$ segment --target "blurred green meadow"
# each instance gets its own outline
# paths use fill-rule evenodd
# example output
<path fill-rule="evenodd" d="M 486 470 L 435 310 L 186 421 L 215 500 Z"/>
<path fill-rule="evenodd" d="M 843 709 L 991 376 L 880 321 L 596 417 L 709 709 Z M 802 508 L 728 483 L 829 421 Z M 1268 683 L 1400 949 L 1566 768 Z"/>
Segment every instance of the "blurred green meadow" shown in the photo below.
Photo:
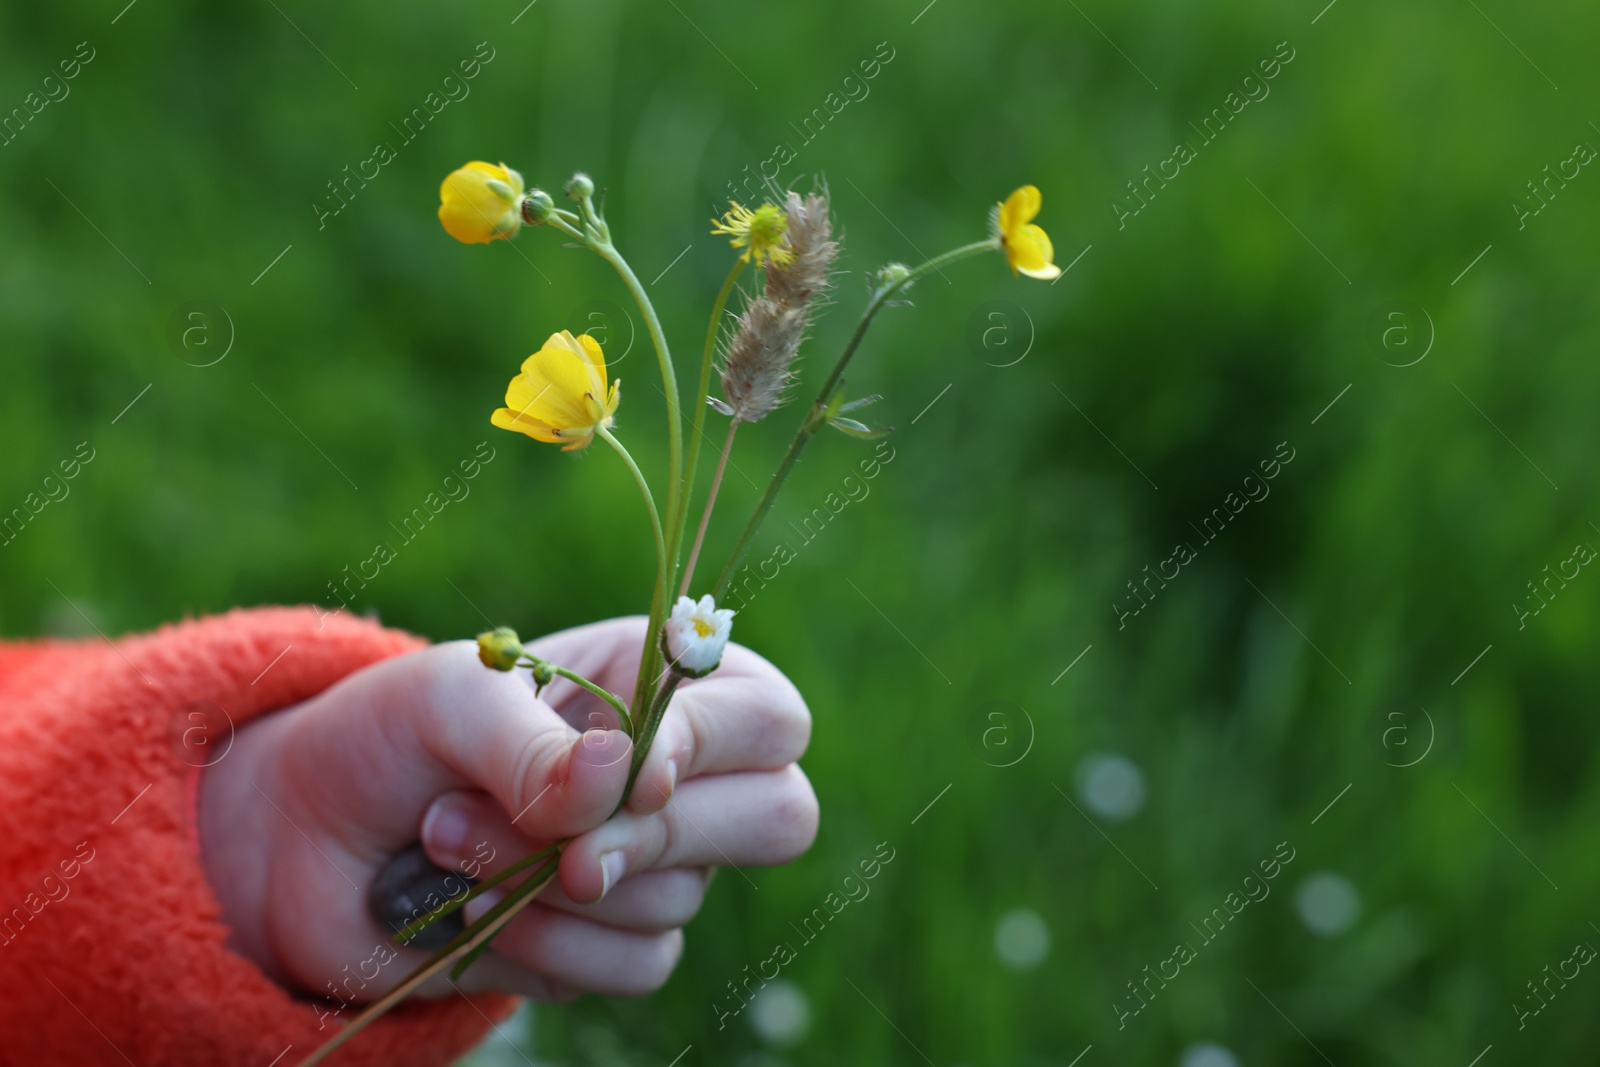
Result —
<path fill-rule="evenodd" d="M 834 305 L 807 346 L 798 404 L 741 433 L 705 558 L 719 564 L 865 298 L 864 273 L 983 237 L 989 207 L 1023 182 L 1037 183 L 1064 277 L 1054 285 L 1011 276 L 998 256 L 961 262 L 882 315 L 848 378 L 851 396 L 880 392 L 894 459 L 809 540 L 797 531 L 876 447 L 827 433 L 811 446 L 752 556 L 797 550 L 740 615 L 735 633 L 795 678 L 816 716 L 806 768 L 822 801 L 820 840 L 797 864 L 719 876 L 673 980 L 657 997 L 542 1006 L 478 1061 L 576 1065 L 1304 1065 L 1593 1063 L 1600 984 L 1573 946 L 1600 943 L 1600 778 L 1596 765 L 1596 502 L 1600 89 L 1593 6 L 1429 3 L 821 2 L 497 0 L 472 5 L 98 2 L 0 11 L 0 452 L 0 511 L 25 514 L 0 536 L 0 628 L 7 637 L 130 632 L 239 605 L 337 602 L 329 590 L 483 445 L 494 458 L 354 599 L 352 608 L 437 640 L 474 635 L 488 618 L 532 634 L 645 608 L 654 564 L 634 487 L 608 454 L 562 454 L 488 425 L 517 364 L 555 329 L 601 329 L 624 386 L 618 429 L 658 485 L 664 469 L 661 383 L 625 291 L 604 263 L 537 228 L 485 249 L 455 244 L 435 220 L 439 180 L 467 159 L 503 160 L 548 189 L 584 168 L 603 189 L 614 234 L 662 312 L 687 397 L 711 299 L 731 260 L 707 220 L 768 176 L 801 189 L 826 180 L 844 241 Z M 809 941 L 798 928 L 880 847 L 895 857 Z M 721 1021 L 740 982 L 787 942 L 795 956 L 750 1008 Z"/>

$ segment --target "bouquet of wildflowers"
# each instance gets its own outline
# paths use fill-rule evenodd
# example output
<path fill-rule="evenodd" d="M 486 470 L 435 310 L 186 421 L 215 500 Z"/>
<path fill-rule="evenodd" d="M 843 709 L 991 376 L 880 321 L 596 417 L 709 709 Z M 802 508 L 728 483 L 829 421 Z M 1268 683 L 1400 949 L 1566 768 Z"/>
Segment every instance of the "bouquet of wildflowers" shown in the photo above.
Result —
<path fill-rule="evenodd" d="M 856 439 L 873 439 L 888 434 L 855 416 L 878 396 L 846 400 L 844 374 L 878 312 L 924 275 L 981 252 L 1002 252 L 1013 272 L 1048 281 L 1059 276 L 1049 237 L 1032 221 L 1042 206 L 1038 188 L 1023 185 L 992 210 L 988 237 L 911 266 L 893 262 L 876 271 L 860 320 L 820 386 L 725 564 L 709 584 L 695 585 L 697 566 L 736 433 L 742 424 L 760 422 L 784 403 L 797 379 L 796 361 L 830 285 L 830 269 L 837 255 L 827 192 L 785 193 L 752 209 L 736 202 L 712 227 L 738 252 L 712 304 L 690 416 L 683 410 L 675 366 L 655 308 L 614 240 L 590 177 L 577 173 L 564 188 L 576 210 L 560 207 L 547 191 L 526 188 L 521 174 L 505 166 L 473 161 L 449 175 L 441 185 L 439 218 L 449 235 L 469 245 L 512 239 L 526 224 L 559 231 L 612 264 L 640 310 L 659 363 L 667 411 L 667 478 L 663 505 L 615 431 L 621 381 L 609 380 L 604 347 L 589 334 L 553 333 L 521 366 L 491 418 L 493 425 L 569 451 L 586 449 L 598 439 L 615 452 L 637 483 L 652 532 L 657 564 L 647 634 L 630 700 L 524 650 L 515 631 L 504 627 L 479 635 L 480 659 L 492 670 L 530 669 L 539 688 L 560 675 L 604 700 L 634 744 L 626 797 L 646 757 L 669 700 L 682 679 L 703 677 L 718 668 L 735 613 L 717 606 L 811 437 L 828 426 Z M 555 876 L 565 842 L 556 842 L 531 854 L 401 929 L 396 939 L 406 944 L 489 889 L 517 880 L 487 912 L 444 942 L 421 966 L 304 1062 L 313 1065 L 442 970 L 458 977 Z M 713 415 L 727 421 L 723 448 L 699 513 L 692 544 L 684 551 L 694 500 L 700 446 Z M 736 319 L 724 315 L 747 266 L 758 275 Z M 721 398 L 709 395 L 713 374 L 720 376 Z"/>

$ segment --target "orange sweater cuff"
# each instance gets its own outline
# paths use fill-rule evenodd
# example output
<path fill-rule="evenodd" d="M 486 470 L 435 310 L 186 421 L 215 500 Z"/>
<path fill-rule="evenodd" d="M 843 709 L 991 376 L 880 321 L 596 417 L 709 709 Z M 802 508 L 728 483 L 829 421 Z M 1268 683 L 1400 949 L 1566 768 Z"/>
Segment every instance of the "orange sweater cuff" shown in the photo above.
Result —
<path fill-rule="evenodd" d="M 197 767 L 223 760 L 232 730 L 253 717 L 306 700 L 362 666 L 423 647 L 421 639 L 360 620 L 301 608 L 239 610 L 115 642 L 42 642 L 0 646 L 0 806 L 6 826 L 0 850 L 0 1063 L 291 1067 L 330 1035 L 311 1003 L 295 998 L 225 946 L 228 934 L 195 847 L 193 806 Z M 335 1057 L 340 1066 L 432 1067 L 447 1063 L 474 1044 L 515 1002 L 506 997 L 481 996 L 405 1004 L 371 1027 Z"/>

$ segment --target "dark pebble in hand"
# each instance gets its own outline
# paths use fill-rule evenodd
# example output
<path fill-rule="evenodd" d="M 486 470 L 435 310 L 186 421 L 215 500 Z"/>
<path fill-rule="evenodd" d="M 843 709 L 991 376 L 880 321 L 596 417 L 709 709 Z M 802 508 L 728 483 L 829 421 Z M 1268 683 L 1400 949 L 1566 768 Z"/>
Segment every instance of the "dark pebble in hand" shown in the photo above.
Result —
<path fill-rule="evenodd" d="M 369 890 L 368 905 L 370 914 L 393 938 L 400 929 L 450 900 L 458 899 L 476 883 L 459 872 L 436 866 L 428 857 L 422 845 L 418 844 L 392 858 L 378 873 Z M 463 910 L 459 909 L 435 921 L 408 942 L 405 946 L 431 951 L 441 948 L 465 928 Z"/>

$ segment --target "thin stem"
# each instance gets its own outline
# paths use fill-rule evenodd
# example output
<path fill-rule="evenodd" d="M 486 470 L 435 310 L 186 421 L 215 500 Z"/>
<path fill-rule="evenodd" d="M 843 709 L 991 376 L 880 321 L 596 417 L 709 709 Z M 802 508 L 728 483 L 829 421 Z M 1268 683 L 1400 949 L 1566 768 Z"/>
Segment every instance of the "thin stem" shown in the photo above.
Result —
<path fill-rule="evenodd" d="M 433 954 L 396 987 L 365 1009 L 302 1062 L 302 1067 L 309 1067 L 322 1062 L 334 1051 L 376 1019 L 385 1014 L 433 976 L 459 958 L 474 954 L 474 950 L 491 940 L 555 877 L 558 867 L 551 865 L 511 890 L 506 897 L 444 947 Z"/>
<path fill-rule="evenodd" d="M 642 654 L 632 704 L 634 721 L 638 721 L 651 701 L 653 680 L 660 666 L 653 636 L 657 633 L 665 616 L 667 591 L 675 586 L 677 561 L 681 540 L 682 520 L 674 521 L 681 511 L 683 455 L 681 407 L 675 373 L 665 335 L 653 306 L 630 266 L 611 243 L 608 227 L 589 202 L 583 201 L 584 217 L 581 230 L 569 212 L 556 212 L 548 224 L 582 242 L 613 265 L 632 294 L 642 314 L 658 356 L 667 404 L 669 443 L 668 497 L 667 513 L 671 539 L 658 535 L 663 544 L 659 553 L 659 569 L 651 603 L 646 643 Z"/>
<path fill-rule="evenodd" d="M 607 690 L 570 670 L 544 661 L 535 660 L 534 666 L 542 664 L 550 669 L 553 674 L 565 678 L 602 699 L 618 713 L 622 727 L 631 737 L 633 733 L 631 718 L 627 707 L 622 700 Z"/>
<path fill-rule="evenodd" d="M 608 431 L 600 430 L 601 434 L 617 449 L 633 472 L 649 508 L 656 544 L 658 567 L 651 599 L 645 638 L 631 706 L 630 722 L 640 722 L 654 695 L 654 679 L 660 668 L 655 637 L 659 632 L 666 616 L 666 584 L 671 581 L 661 523 L 647 484 L 637 466 L 620 443 Z"/>
<path fill-rule="evenodd" d="M 558 855 L 538 865 L 525 882 L 509 891 L 507 897 L 515 908 L 518 900 L 530 900 L 541 891 L 553 878 L 559 869 L 560 860 Z M 490 948 L 493 938 L 499 933 L 498 928 L 487 937 L 481 939 L 457 959 L 449 977 L 452 982 L 460 978 L 476 959 Z M 492 908 L 487 914 L 495 913 Z"/>
<path fill-rule="evenodd" d="M 694 407 L 693 432 L 689 439 L 683 477 L 680 514 L 670 521 L 675 522 L 678 530 L 676 545 L 681 545 L 687 522 L 694 486 L 698 456 L 703 438 L 710 383 L 717 339 L 720 333 L 722 316 L 728 299 L 745 264 L 743 257 L 735 261 L 714 303 L 709 322 Z M 694 553 L 685 566 L 686 575 L 682 583 L 686 590 L 688 583 L 687 572 L 693 569 Z"/>
<path fill-rule="evenodd" d="M 713 589 L 713 596 L 719 600 L 726 591 L 778 494 L 809 440 L 824 424 L 823 414 L 848 365 L 878 312 L 891 296 L 921 276 L 972 255 L 1001 249 L 998 240 L 992 238 L 947 251 L 910 270 L 902 277 L 875 289 L 855 330 L 825 381 L 766 489 Z"/>
<path fill-rule="evenodd" d="M 683 426 L 678 386 L 666 339 L 658 317 L 642 286 L 626 261 L 610 243 L 595 248 L 597 252 L 613 264 L 630 290 L 644 317 L 658 356 L 667 403 L 669 450 L 668 498 L 666 509 L 670 526 L 681 526 L 674 521 L 681 506 L 683 459 Z M 681 535 L 672 535 L 665 543 L 665 559 L 674 565 L 674 574 L 663 569 L 664 587 L 671 588 L 675 575 L 676 555 Z"/>
<path fill-rule="evenodd" d="M 686 563 L 679 596 L 687 596 L 699 554 L 701 550 L 729 457 L 737 428 L 740 424 L 739 418 L 735 415 L 730 423 L 729 429 L 708 494 L 703 514 L 698 527 L 697 533 Z"/>
<path fill-rule="evenodd" d="M 682 524 L 676 517 L 683 507 L 682 496 L 683 445 L 681 408 L 676 378 L 665 335 L 652 304 L 627 262 L 608 242 L 600 251 L 617 269 L 632 293 L 645 319 L 658 355 L 666 398 L 669 444 L 668 494 L 667 511 L 671 531 L 660 549 L 660 563 L 634 697 L 635 721 L 639 719 L 639 711 L 651 701 L 653 679 L 660 666 L 655 638 L 666 616 L 668 591 L 675 585 Z M 658 523 L 658 540 L 662 537 Z"/>
<path fill-rule="evenodd" d="M 605 427 L 597 427 L 595 432 L 617 452 L 633 475 L 644 499 L 649 513 L 657 551 L 659 574 L 666 574 L 666 551 L 660 518 L 648 484 L 632 456 L 616 437 Z M 654 598 L 659 601 L 660 597 Z"/>
<path fill-rule="evenodd" d="M 402 943 L 407 942 L 432 923 L 453 913 L 469 902 L 508 879 L 560 852 L 567 842 L 563 841 L 541 848 L 473 886 L 468 893 L 409 923 L 396 932 L 395 938 Z"/>
<path fill-rule="evenodd" d="M 664 573 L 658 575 L 652 595 L 652 600 L 635 688 L 630 706 L 634 723 L 641 720 L 653 697 L 656 680 L 661 668 L 656 638 L 661 632 L 667 616 L 665 585 L 667 579 Z"/>
<path fill-rule="evenodd" d="M 628 778 L 621 799 L 613 816 L 627 803 L 653 742 L 655 735 L 672 696 L 683 677 L 675 671 L 669 671 L 666 678 L 655 693 L 649 708 L 642 721 L 640 736 L 636 739 Z"/>

